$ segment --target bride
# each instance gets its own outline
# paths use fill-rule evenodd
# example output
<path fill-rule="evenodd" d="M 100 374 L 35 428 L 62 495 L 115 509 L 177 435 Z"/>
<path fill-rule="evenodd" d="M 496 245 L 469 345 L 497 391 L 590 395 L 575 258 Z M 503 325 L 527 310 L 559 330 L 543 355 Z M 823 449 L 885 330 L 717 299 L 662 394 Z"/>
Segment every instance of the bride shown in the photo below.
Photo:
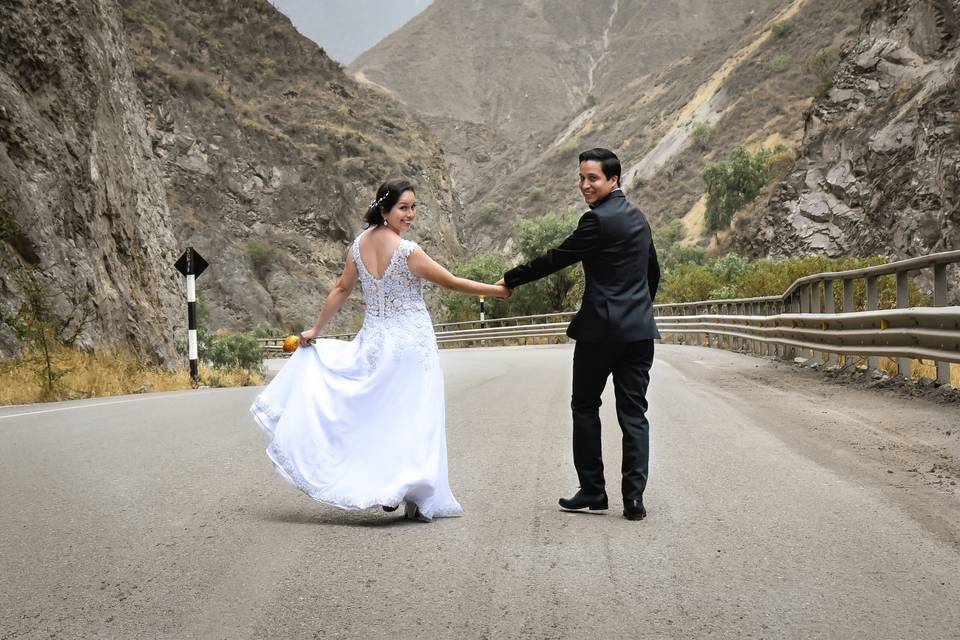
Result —
<path fill-rule="evenodd" d="M 391 512 L 404 502 L 406 518 L 424 520 L 461 515 L 462 509 L 449 488 L 445 431 L 443 376 L 431 320 L 422 296 L 423 279 L 462 293 L 505 298 L 511 294 L 507 288 L 456 277 L 429 257 L 416 243 L 401 237 L 411 226 L 416 214 L 415 185 L 403 179 L 382 183 L 365 217 L 368 228 L 352 242 L 342 274 L 327 298 L 315 325 L 300 334 L 300 347 L 251 407 L 251 413 L 272 439 L 266 451 L 279 474 L 316 501 L 344 509 L 363 509 L 378 505 Z M 366 309 L 362 327 L 353 342 L 317 338 L 360 280 Z"/>

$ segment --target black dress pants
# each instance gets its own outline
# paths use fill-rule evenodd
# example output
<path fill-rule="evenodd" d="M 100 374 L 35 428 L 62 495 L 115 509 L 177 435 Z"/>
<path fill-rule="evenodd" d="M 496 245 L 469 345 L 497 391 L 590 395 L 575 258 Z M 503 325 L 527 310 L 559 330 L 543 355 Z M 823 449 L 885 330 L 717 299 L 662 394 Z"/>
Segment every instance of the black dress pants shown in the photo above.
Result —
<path fill-rule="evenodd" d="M 649 373 L 654 357 L 653 339 L 626 343 L 605 343 L 577 341 L 574 354 L 572 404 L 574 461 L 582 492 L 589 494 L 599 494 L 605 490 L 601 443 L 601 425 L 599 415 L 602 394 L 608 377 L 612 374 L 615 392 L 617 416 L 622 432 L 622 492 L 624 500 L 641 499 L 647 482 L 649 455 L 649 424 L 646 417 L 648 404 L 645 396 L 650 378 Z"/>

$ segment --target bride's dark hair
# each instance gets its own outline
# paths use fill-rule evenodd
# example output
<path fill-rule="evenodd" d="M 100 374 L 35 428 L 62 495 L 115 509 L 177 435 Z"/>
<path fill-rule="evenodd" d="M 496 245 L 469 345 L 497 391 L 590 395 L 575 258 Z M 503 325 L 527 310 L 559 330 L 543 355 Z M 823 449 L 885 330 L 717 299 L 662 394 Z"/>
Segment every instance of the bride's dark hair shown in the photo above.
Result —
<path fill-rule="evenodd" d="M 366 213 L 364 219 L 368 226 L 378 226 L 384 223 L 383 213 L 388 211 L 394 207 L 403 193 L 410 191 L 415 193 L 416 189 L 415 185 L 411 182 L 405 179 L 386 180 L 378 189 L 374 201 L 370 204 Z"/>

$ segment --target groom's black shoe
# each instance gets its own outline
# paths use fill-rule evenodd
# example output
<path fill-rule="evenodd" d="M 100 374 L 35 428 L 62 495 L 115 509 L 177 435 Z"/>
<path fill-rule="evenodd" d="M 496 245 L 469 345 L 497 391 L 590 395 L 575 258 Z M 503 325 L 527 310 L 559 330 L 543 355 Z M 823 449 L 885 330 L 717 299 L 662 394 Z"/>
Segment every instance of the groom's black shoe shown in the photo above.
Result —
<path fill-rule="evenodd" d="M 559 504 L 562 509 L 569 510 L 578 510 L 582 509 L 597 510 L 604 510 L 608 509 L 608 499 L 605 492 L 600 494 L 592 495 L 585 494 L 579 490 L 574 496 L 568 499 L 564 498 L 559 499 Z"/>
<path fill-rule="evenodd" d="M 631 520 L 642 520 L 647 516 L 642 499 L 633 499 L 631 500 L 624 500 L 624 509 L 623 514 L 626 519 Z"/>

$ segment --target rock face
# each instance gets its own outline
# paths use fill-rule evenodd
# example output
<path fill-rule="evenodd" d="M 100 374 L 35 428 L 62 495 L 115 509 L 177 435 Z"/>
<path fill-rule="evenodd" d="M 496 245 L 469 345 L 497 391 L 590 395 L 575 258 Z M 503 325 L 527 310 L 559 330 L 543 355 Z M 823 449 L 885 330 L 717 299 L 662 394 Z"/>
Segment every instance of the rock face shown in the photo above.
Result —
<path fill-rule="evenodd" d="M 439 145 L 425 127 L 385 92 L 355 83 L 316 45 L 298 33 L 287 18 L 265 0 L 122 0 L 121 4 L 137 77 L 147 106 L 153 154 L 160 160 L 178 245 L 193 245 L 212 264 L 197 285 L 214 327 L 248 328 L 261 324 L 298 330 L 315 320 L 321 304 L 342 267 L 348 244 L 362 229 L 362 216 L 380 181 L 401 175 L 417 182 L 420 207 L 413 238 L 443 262 L 460 252 L 454 220 L 461 214 Z M 356 315 L 341 312 L 330 329 L 351 329 Z"/>
<path fill-rule="evenodd" d="M 80 334 L 79 345 L 114 344 L 130 347 L 151 361 L 172 363 L 175 357 L 174 330 L 187 322 L 178 276 L 170 267 L 177 257 L 159 168 L 146 133 L 146 115 L 138 95 L 119 14 L 113 0 L 5 0 L 0 9 L 0 267 L 0 357 L 16 354 L 21 346 L 12 325 L 24 299 L 19 274 L 41 271 L 58 314 L 67 315 L 71 306 L 61 294 L 64 290 L 77 292 L 93 312 L 92 322 Z"/>
<path fill-rule="evenodd" d="M 127 344 L 151 361 L 176 362 L 176 334 L 184 340 L 186 319 L 182 279 L 171 266 L 186 245 L 192 245 L 211 263 L 197 287 L 213 328 L 247 329 L 262 324 L 296 330 L 312 322 L 342 266 L 348 244 L 362 228 L 361 217 L 381 180 L 402 175 L 418 183 L 419 212 L 414 239 L 444 262 L 460 252 L 454 221 L 460 214 L 439 145 L 420 122 L 384 92 L 356 84 L 317 46 L 305 38 L 266 0 L 120 0 L 7 0 L 0 4 L 0 313 L 0 356 L 14 355 L 21 346 L 16 330 L 24 273 L 44 273 L 59 314 L 67 315 L 72 307 L 61 290 L 80 295 L 95 315 L 80 337 L 80 345 Z M 344 312 L 332 329 L 352 328 L 356 315 Z"/>
<path fill-rule="evenodd" d="M 960 248 L 960 48 L 960 2 L 945 0 L 886 0 L 872 4 L 864 13 L 859 38 L 847 46 L 832 87 L 808 112 L 803 145 L 794 171 L 777 190 L 766 209 L 736 239 L 740 247 L 756 255 L 784 256 L 817 251 L 831 256 L 876 255 L 903 258 Z"/>

